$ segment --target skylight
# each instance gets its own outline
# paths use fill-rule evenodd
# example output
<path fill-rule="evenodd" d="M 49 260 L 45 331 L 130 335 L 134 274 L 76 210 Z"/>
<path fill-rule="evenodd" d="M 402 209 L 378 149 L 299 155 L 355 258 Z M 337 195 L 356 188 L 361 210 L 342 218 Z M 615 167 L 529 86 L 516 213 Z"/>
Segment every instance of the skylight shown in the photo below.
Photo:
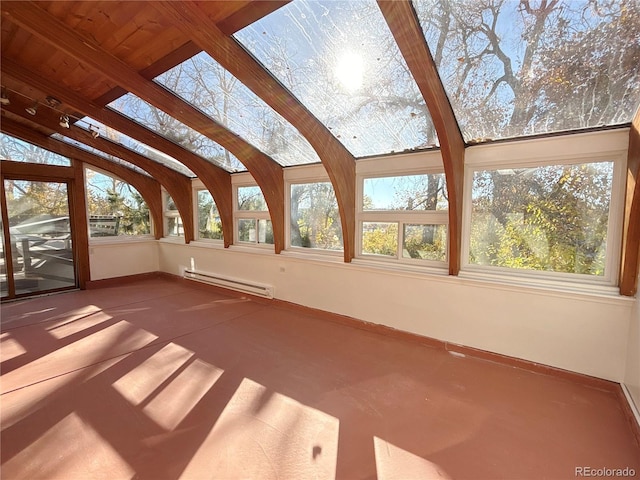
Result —
<path fill-rule="evenodd" d="M 138 153 L 173 170 L 190 177 L 194 178 L 197 176 L 190 169 L 175 159 L 154 148 L 136 140 L 128 136 L 89 117 L 85 117 L 79 121 L 92 125 L 100 130 L 100 132 L 106 136 L 106 138 Z"/>
<path fill-rule="evenodd" d="M 70 166 L 72 162 L 67 158 L 45 149 L 1 132 L 0 133 L 0 156 L 2 160 L 7 160 L 19 162 L 37 163 L 53 165 Z"/>
<path fill-rule="evenodd" d="M 369 156 L 436 146 L 438 141 L 428 110 L 375 0 L 325 1 L 296 0 L 237 33 L 235 37 L 327 127 L 355 157 Z"/>
<path fill-rule="evenodd" d="M 53 133 L 50 137 L 76 147 L 93 154 L 111 162 L 121 165 L 135 171 L 140 174 L 147 176 L 151 176 L 146 171 L 135 165 L 118 157 L 109 154 L 83 143 L 57 133 Z"/>
<path fill-rule="evenodd" d="M 207 54 L 202 52 L 159 76 L 155 80 L 223 125 L 257 148 L 283 166 L 319 163 L 320 159 L 305 138 L 289 123 Z"/>
<path fill-rule="evenodd" d="M 230 172 L 247 170 L 236 157 L 217 143 L 164 112 L 158 109 L 131 93 L 127 93 L 107 106 L 113 109 L 133 120 L 143 125 L 169 140 L 196 154 Z"/>
<path fill-rule="evenodd" d="M 596 2 L 585 0 L 561 0 L 555 5 L 551 2 L 530 2 L 475 0 L 413 0 L 414 5 L 429 46 L 466 141 L 470 142 L 625 123 L 630 122 L 640 99 L 640 2 Z"/>

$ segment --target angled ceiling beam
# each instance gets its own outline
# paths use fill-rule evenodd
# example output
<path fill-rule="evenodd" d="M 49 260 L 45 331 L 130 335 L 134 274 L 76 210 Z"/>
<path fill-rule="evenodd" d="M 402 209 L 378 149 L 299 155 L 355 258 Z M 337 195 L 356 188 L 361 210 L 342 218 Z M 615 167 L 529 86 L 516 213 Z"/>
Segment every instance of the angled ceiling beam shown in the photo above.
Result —
<path fill-rule="evenodd" d="M 0 126 L 1 131 L 9 135 L 16 137 L 45 149 L 66 157 L 75 159 L 96 167 L 112 174 L 127 182 L 136 188 L 146 202 L 153 220 L 155 239 L 162 238 L 162 226 L 163 216 L 161 192 L 161 184 L 154 179 L 141 174 L 122 165 L 114 163 L 79 148 L 44 135 L 16 121 L 3 117 Z"/>
<path fill-rule="evenodd" d="M 226 34 L 230 35 L 253 23 L 290 2 L 292 0 L 271 0 L 267 1 L 253 1 L 246 5 L 236 12 L 223 20 L 217 23 L 217 27 Z"/>
<path fill-rule="evenodd" d="M 153 176 L 164 187 L 174 200 L 182 219 L 186 244 L 194 238 L 192 191 L 190 178 L 163 165 L 107 139 L 100 136 L 94 139 L 90 132 L 72 124 L 69 129 L 59 126 L 59 119 L 60 113 L 43 105 L 39 107 L 36 116 L 31 116 L 24 110 L 31 105 L 30 99 L 22 96 L 14 95 L 11 104 L 3 106 L 3 109 L 28 121 L 37 123 L 49 130 L 55 132 L 106 153 L 127 161 L 141 168 Z"/>
<path fill-rule="evenodd" d="M 21 1 L 19 2 L 2 2 L 0 6 L 3 18 L 18 25 L 55 48 L 97 71 L 106 78 L 182 122 L 221 145 L 241 160 L 262 190 L 269 208 L 274 234 L 274 247 L 277 254 L 284 248 L 284 183 L 282 167 L 250 144 L 161 86 L 152 81 L 147 80 L 121 60 L 105 51 L 89 39 L 81 36 L 62 22 L 41 8 L 34 2 Z"/>
<path fill-rule="evenodd" d="M 620 279 L 620 294 L 627 296 L 634 296 L 637 291 L 640 266 L 640 110 L 639 108 L 631 124 L 628 151 L 626 191 L 626 198 L 624 212 L 622 251 Z"/>
<path fill-rule="evenodd" d="M 457 275 L 460 269 L 464 164 L 464 154 L 465 144 L 453 111 L 439 76 L 437 69 L 427 45 L 415 12 L 409 0 L 378 0 L 378 4 L 414 78 L 425 100 L 435 126 L 440 144 L 449 196 L 449 275 Z"/>
<path fill-rule="evenodd" d="M 151 65 L 139 71 L 139 74 L 146 79 L 150 80 L 181 63 L 195 54 L 199 53 L 200 49 L 190 41 L 171 52 L 164 57 L 158 60 Z M 127 93 L 127 91 L 121 87 L 117 86 L 105 93 L 99 97 L 94 99 L 93 102 L 98 105 L 103 106 L 113 101 Z"/>
<path fill-rule="evenodd" d="M 232 213 L 233 209 L 232 196 L 231 176 L 228 172 L 188 150 L 121 114 L 114 110 L 102 107 L 81 97 L 58 84 L 45 79 L 35 73 L 21 66 L 14 61 L 3 57 L 1 61 L 3 77 L 8 77 L 32 87 L 47 95 L 51 95 L 75 111 L 94 119 L 119 132 L 125 132 L 130 137 L 152 147 L 178 160 L 194 172 L 213 196 L 221 218 L 225 248 L 233 243 L 234 234 Z"/>
<path fill-rule="evenodd" d="M 342 224 L 345 262 L 350 262 L 355 253 L 355 159 L 350 153 L 317 118 L 285 88 L 233 38 L 227 35 L 214 25 L 207 23 L 205 13 L 192 1 L 165 2 L 153 2 L 152 6 L 169 19 L 199 46 L 295 127 L 307 140 L 318 154 L 334 187 Z"/>

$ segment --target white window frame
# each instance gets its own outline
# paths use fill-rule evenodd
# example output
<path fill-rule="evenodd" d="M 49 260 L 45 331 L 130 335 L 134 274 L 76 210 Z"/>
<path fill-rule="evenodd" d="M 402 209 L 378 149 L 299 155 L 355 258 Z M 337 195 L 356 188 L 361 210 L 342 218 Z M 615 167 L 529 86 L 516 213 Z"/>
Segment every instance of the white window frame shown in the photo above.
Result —
<path fill-rule="evenodd" d="M 87 235 L 90 244 L 123 243 L 141 241 L 155 240 L 154 231 L 154 227 L 153 216 L 149 210 L 149 219 L 150 233 L 139 235 L 124 235 L 100 237 L 91 237 L 89 229 L 90 219 L 90 215 L 88 207 L 87 169 L 97 173 L 114 178 L 130 185 L 135 188 L 135 186 L 119 177 L 119 176 L 95 166 L 83 164 L 85 188 L 85 197 L 86 207 L 85 211 L 87 220 Z"/>
<path fill-rule="evenodd" d="M 242 187 L 256 187 L 260 188 L 255 180 L 249 173 L 232 174 L 233 208 L 234 236 L 234 245 L 239 246 L 252 247 L 264 249 L 274 249 L 275 239 L 274 244 L 266 243 L 260 243 L 256 238 L 255 242 L 239 241 L 239 220 L 244 219 L 254 219 L 256 222 L 257 237 L 259 238 L 258 225 L 258 221 L 262 219 L 271 221 L 271 217 L 267 206 L 267 210 L 263 211 L 251 210 L 240 210 L 238 207 L 238 189 Z"/>
<path fill-rule="evenodd" d="M 211 193 L 200 179 L 196 178 L 192 180 L 192 206 L 194 214 L 194 233 L 195 241 L 204 242 L 214 244 L 224 244 L 224 239 L 217 239 L 201 238 L 199 230 L 199 217 L 198 194 L 201 191 L 206 191 Z"/>
<path fill-rule="evenodd" d="M 291 189 L 292 185 L 320 183 L 332 183 L 323 165 L 318 164 L 312 165 L 304 165 L 286 168 L 284 171 L 285 187 L 285 209 L 286 213 L 285 228 L 285 243 L 287 251 L 309 255 L 323 255 L 342 259 L 344 255 L 344 243 L 342 249 L 336 250 L 295 246 L 291 246 Z M 342 216 L 340 215 L 341 228 L 342 226 Z"/>
<path fill-rule="evenodd" d="M 522 282 L 543 286 L 566 288 L 568 283 L 581 290 L 580 285 L 588 289 L 592 287 L 615 287 L 618 283 L 624 202 L 625 179 L 629 128 L 585 133 L 475 146 L 466 149 L 463 209 L 463 219 L 461 259 L 461 276 L 492 280 L 500 279 L 504 283 L 518 283 Z M 613 162 L 613 173 L 611 197 L 607 230 L 607 243 L 605 257 L 605 276 L 570 273 L 541 271 L 503 267 L 469 264 L 473 177 L 475 172 L 487 170 L 540 167 L 556 165 L 577 165 L 604 161 Z"/>
<path fill-rule="evenodd" d="M 418 267 L 422 269 L 448 270 L 449 214 L 448 210 L 425 211 L 417 210 L 413 211 L 391 210 L 364 210 L 364 180 L 372 178 L 397 177 L 415 175 L 444 174 L 441 152 L 437 151 L 415 153 L 363 159 L 356 161 L 356 259 L 363 261 L 375 263 L 409 267 Z M 405 224 L 432 225 L 445 225 L 447 229 L 447 239 L 445 249 L 445 260 L 441 261 L 421 259 L 403 258 L 402 251 L 404 228 Z M 381 223 L 398 223 L 398 231 L 397 247 L 395 257 L 363 253 L 363 238 L 362 231 L 364 222 Z"/>
<path fill-rule="evenodd" d="M 162 188 L 162 197 L 163 219 L 163 237 L 169 239 L 184 239 L 184 228 L 180 213 L 176 206 L 176 210 L 169 210 L 167 207 L 168 202 L 168 198 L 170 195 L 168 191 Z M 169 235 L 168 219 L 175 218 L 179 219 L 178 227 L 178 231 L 183 233 L 176 235 Z"/>

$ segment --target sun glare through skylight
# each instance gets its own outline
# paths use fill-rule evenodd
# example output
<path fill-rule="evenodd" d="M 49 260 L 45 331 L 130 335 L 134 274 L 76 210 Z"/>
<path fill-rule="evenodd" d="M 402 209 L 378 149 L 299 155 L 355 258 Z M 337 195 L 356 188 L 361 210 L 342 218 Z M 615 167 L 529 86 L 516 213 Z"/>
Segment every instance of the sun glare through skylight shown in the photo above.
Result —
<path fill-rule="evenodd" d="M 327 1 L 295 0 L 234 35 L 281 82 L 357 157 L 390 153 L 436 146 L 438 141 L 428 110 L 415 82 L 410 73 L 376 2 L 372 0 Z"/>

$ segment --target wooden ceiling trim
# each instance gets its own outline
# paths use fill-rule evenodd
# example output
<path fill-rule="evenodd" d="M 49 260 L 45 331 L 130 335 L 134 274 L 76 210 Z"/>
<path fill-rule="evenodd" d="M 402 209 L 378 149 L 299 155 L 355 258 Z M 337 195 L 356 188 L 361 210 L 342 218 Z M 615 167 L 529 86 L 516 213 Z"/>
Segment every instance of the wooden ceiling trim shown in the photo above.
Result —
<path fill-rule="evenodd" d="M 183 62 L 187 59 L 195 55 L 201 51 L 198 46 L 189 41 L 180 47 L 174 50 L 167 55 L 148 67 L 138 72 L 143 77 L 148 80 L 152 80 L 159 75 Z M 120 87 L 116 87 L 99 97 L 94 99 L 94 103 L 103 106 L 108 104 L 127 93 L 125 89 Z"/>
<path fill-rule="evenodd" d="M 240 9 L 233 14 L 216 24 L 218 28 L 227 35 L 231 35 L 240 30 L 289 3 L 292 0 L 272 0 L 268 1 L 253 1 Z M 203 5 L 206 7 L 206 3 Z"/>
<path fill-rule="evenodd" d="M 435 126 L 440 144 L 449 196 L 449 275 L 457 275 L 460 268 L 462 232 L 462 212 L 465 144 L 444 88 L 412 5 L 409 0 L 378 0 L 378 4 L 414 78 L 425 100 Z"/>
<path fill-rule="evenodd" d="M 632 121 L 629 138 L 627 169 L 626 197 L 624 215 L 620 285 L 620 295 L 633 296 L 637 293 L 638 277 L 640 269 L 640 108 Z"/>
<path fill-rule="evenodd" d="M 326 127 L 313 116 L 310 112 L 234 39 L 206 22 L 206 16 L 195 3 L 188 1 L 180 2 L 154 2 L 153 6 L 165 15 L 199 46 L 295 127 L 309 142 L 318 154 L 329 176 L 335 191 L 342 224 L 345 262 L 350 262 L 354 256 L 355 250 L 355 159 L 347 149 L 336 139 Z"/>
<path fill-rule="evenodd" d="M 98 156 L 81 149 L 37 132 L 11 119 L 3 118 L 0 128 L 3 132 L 53 152 L 94 166 L 112 174 L 134 186 L 142 196 L 149 208 L 155 228 L 154 232 L 156 239 L 162 238 L 163 212 L 160 183 L 151 177 L 147 177 L 124 166 L 110 162 Z M 34 171 L 34 165 L 25 163 L 25 167 L 30 171 Z M 6 163 L 3 163 L 3 173 L 5 168 Z"/>
<path fill-rule="evenodd" d="M 30 122 L 35 122 L 49 130 L 60 134 L 101 151 L 127 161 L 145 170 L 161 183 L 174 200 L 182 219 L 186 244 L 194 239 L 194 221 L 191 184 L 190 178 L 121 145 L 111 141 L 101 136 L 94 138 L 88 131 L 74 125 L 67 129 L 59 125 L 59 113 L 43 105 L 39 108 L 36 116 L 29 115 L 24 109 L 30 105 L 30 100 L 15 95 L 10 105 L 3 106 L 3 110 L 10 112 Z"/>
<path fill-rule="evenodd" d="M 274 248 L 277 254 L 284 248 L 284 179 L 282 167 L 269 157 L 198 110 L 157 84 L 144 78 L 126 64 L 102 49 L 90 40 L 82 37 L 32 2 L 1 2 L 3 17 L 29 31 L 54 47 L 96 70 L 107 78 L 210 138 L 231 152 L 243 162 L 262 190 L 269 208 L 274 234 Z"/>
<path fill-rule="evenodd" d="M 225 248 L 233 243 L 234 234 L 232 213 L 233 209 L 231 176 L 228 172 L 186 149 L 157 134 L 151 130 L 131 120 L 125 116 L 113 110 L 101 107 L 85 99 L 53 82 L 49 81 L 22 67 L 12 60 L 2 58 L 2 75 L 31 86 L 42 93 L 53 96 L 71 109 L 96 120 L 120 132 L 126 132 L 128 136 L 153 147 L 178 160 L 192 170 L 204 184 L 214 198 L 221 218 Z"/>
<path fill-rule="evenodd" d="M 75 177 L 72 167 L 68 166 L 22 162 L 9 159 L 2 158 L 2 175 L 8 178 L 15 178 L 36 179 L 45 181 L 45 179 L 61 179 L 70 180 Z"/>

